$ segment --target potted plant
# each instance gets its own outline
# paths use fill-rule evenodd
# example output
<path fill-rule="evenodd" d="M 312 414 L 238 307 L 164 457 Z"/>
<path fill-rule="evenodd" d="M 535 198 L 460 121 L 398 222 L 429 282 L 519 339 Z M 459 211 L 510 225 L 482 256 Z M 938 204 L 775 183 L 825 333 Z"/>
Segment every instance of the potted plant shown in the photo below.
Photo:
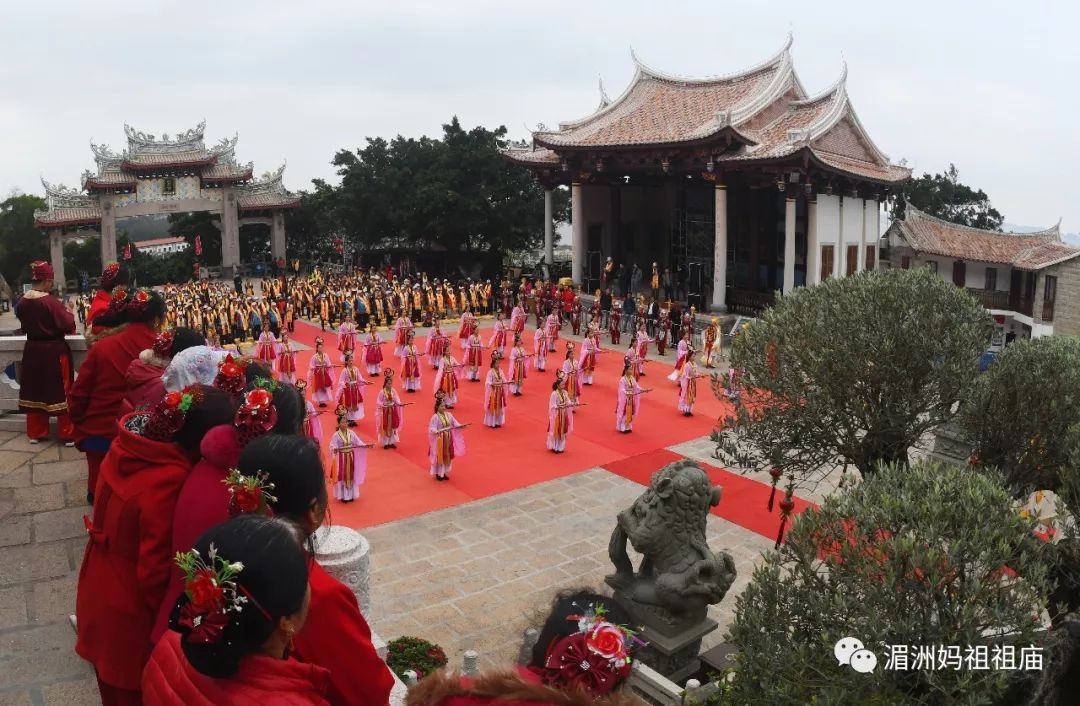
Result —
<path fill-rule="evenodd" d="M 408 636 L 403 636 L 391 641 L 387 644 L 386 663 L 397 676 L 404 681 L 406 680 L 405 672 L 411 671 L 415 673 L 417 679 L 421 679 L 435 670 L 445 666 L 448 662 L 446 654 L 440 646 L 420 638 Z"/>

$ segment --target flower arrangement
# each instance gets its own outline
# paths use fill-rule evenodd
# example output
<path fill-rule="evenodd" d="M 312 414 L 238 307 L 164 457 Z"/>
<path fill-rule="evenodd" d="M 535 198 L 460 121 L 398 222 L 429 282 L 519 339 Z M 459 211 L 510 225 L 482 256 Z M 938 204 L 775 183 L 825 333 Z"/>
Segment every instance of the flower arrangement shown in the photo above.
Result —
<path fill-rule="evenodd" d="M 404 636 L 391 641 L 387 645 L 386 663 L 395 674 L 404 681 L 406 671 L 413 671 L 419 679 L 446 665 L 448 661 L 446 654 L 440 646 L 420 638 L 408 636 Z"/>
<path fill-rule="evenodd" d="M 235 579 L 244 568 L 241 562 L 230 562 L 219 555 L 215 547 L 211 544 L 206 561 L 196 549 L 176 554 L 175 562 L 184 575 L 184 592 L 188 599 L 181 609 L 177 621 L 186 641 L 207 644 L 218 642 L 229 620 L 229 613 L 241 611 L 248 598 L 238 590 Z"/>
<path fill-rule="evenodd" d="M 230 496 L 229 511 L 231 516 L 253 513 L 268 515 L 272 514 L 269 506 L 278 500 L 271 492 L 274 488 L 274 484 L 268 481 L 268 474 L 262 472 L 249 476 L 244 476 L 238 468 L 232 468 L 222 482 L 226 485 Z"/>

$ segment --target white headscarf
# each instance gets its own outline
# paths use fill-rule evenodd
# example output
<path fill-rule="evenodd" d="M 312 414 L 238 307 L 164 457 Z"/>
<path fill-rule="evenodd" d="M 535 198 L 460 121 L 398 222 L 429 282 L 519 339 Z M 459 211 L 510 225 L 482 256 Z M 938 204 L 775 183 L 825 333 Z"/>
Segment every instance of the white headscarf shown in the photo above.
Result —
<path fill-rule="evenodd" d="M 166 392 L 179 391 L 192 384 L 212 385 L 217 375 L 219 362 L 227 356 L 226 352 L 214 350 L 206 346 L 195 346 L 181 351 L 175 355 L 162 376 Z"/>

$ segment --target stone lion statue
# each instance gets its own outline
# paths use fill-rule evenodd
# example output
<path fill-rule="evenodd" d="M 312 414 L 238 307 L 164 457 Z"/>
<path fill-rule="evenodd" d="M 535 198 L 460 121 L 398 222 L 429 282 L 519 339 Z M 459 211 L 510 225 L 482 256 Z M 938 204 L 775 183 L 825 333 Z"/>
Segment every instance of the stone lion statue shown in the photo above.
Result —
<path fill-rule="evenodd" d="M 715 553 L 706 545 L 706 520 L 710 508 L 719 504 L 722 490 L 719 486 L 712 486 L 704 470 L 694 461 L 682 460 L 662 468 L 653 475 L 650 486 L 631 506 L 620 513 L 609 544 L 609 555 L 617 571 L 605 579 L 620 595 L 635 603 L 661 608 L 676 619 L 697 619 L 703 617 L 708 606 L 720 602 L 734 581 L 736 572 L 732 557 L 725 552 Z M 627 541 L 644 557 L 636 573 L 627 552 Z"/>

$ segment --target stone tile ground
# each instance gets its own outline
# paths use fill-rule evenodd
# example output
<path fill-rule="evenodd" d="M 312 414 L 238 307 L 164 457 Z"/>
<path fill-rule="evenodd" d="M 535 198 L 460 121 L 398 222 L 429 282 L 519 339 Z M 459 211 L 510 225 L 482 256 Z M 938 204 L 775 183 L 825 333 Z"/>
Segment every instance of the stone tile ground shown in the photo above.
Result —
<path fill-rule="evenodd" d="M 100 704 L 92 669 L 74 653 L 74 634 L 67 617 L 74 612 L 76 579 L 86 541 L 82 517 L 86 512 L 85 497 L 86 467 L 81 453 L 54 443 L 30 445 L 23 434 L 0 430 L 0 706 L 76 706 Z"/>
<path fill-rule="evenodd" d="M 540 616 L 556 590 L 572 587 L 604 588 L 603 577 L 611 570 L 606 549 L 616 513 L 631 503 L 643 487 L 603 470 L 594 469 L 506 494 L 364 530 L 372 546 L 372 625 L 386 640 L 410 633 L 440 642 L 456 666 L 467 649 L 479 651 L 481 668 L 506 665 L 516 658 L 522 631 Z M 73 651 L 75 637 L 67 618 L 74 610 L 76 580 L 85 542 L 85 464 L 81 454 L 53 443 L 32 446 L 18 432 L 0 431 L 0 706 L 76 706 L 99 703 L 92 671 Z M 772 541 L 711 515 L 708 530 L 710 546 L 732 553 L 740 576 L 724 601 L 710 612 L 722 627 L 706 639 L 706 648 L 719 642 L 733 612 L 735 598 L 749 579 L 753 564 Z M 675 449 L 699 459 L 712 447 L 704 439 Z"/>
<path fill-rule="evenodd" d="M 604 590 L 604 576 L 612 570 L 606 553 L 615 515 L 641 494 L 643 487 L 599 468 L 506 494 L 364 530 L 372 546 L 372 627 L 387 640 L 410 633 L 442 644 L 454 665 L 468 649 L 479 651 L 481 667 L 505 665 L 516 658 L 522 632 L 542 616 L 549 600 L 560 589 L 584 586 Z M 773 542 L 720 518 L 709 516 L 708 540 L 711 548 L 732 553 L 739 577 L 723 602 L 712 608 L 710 614 L 722 627 L 706 639 L 706 648 L 719 643 L 733 614 L 735 597 L 747 583 L 755 561 Z"/>

